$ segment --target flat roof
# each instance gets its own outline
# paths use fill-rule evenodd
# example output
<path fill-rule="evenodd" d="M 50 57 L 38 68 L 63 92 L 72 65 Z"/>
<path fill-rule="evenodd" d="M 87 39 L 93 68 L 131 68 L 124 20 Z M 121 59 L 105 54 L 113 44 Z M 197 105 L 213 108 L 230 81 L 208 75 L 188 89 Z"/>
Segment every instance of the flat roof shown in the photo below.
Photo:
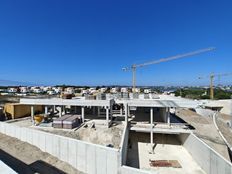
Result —
<path fill-rule="evenodd" d="M 181 99 L 164 100 L 162 99 L 142 99 L 122 100 L 112 100 L 114 99 L 108 100 L 95 100 L 75 99 L 67 99 L 57 98 L 54 98 L 50 99 L 20 99 L 20 104 L 31 105 L 62 105 L 81 106 L 99 106 L 106 107 L 106 106 L 110 107 L 114 102 L 118 103 L 127 104 L 132 107 L 164 107 L 183 108 L 196 108 L 199 104 L 199 102 L 191 100 Z"/>
<path fill-rule="evenodd" d="M 50 99 L 20 99 L 20 104 L 31 105 L 62 105 L 79 106 L 99 106 L 106 107 L 106 106 L 110 107 L 114 102 L 114 100 L 93 100 L 75 99 L 67 99 L 57 98 L 54 98 Z"/>
<path fill-rule="evenodd" d="M 165 107 L 182 108 L 195 108 L 200 104 L 196 101 L 190 100 L 165 100 L 160 99 L 156 99 L 152 100 L 127 100 L 128 106 L 137 107 Z"/>

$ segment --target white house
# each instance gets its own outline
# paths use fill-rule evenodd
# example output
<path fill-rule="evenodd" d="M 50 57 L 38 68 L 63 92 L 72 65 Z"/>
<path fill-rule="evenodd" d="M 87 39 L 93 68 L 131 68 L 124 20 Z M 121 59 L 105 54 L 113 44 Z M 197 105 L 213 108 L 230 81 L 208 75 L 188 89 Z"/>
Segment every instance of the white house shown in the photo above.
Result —
<path fill-rule="evenodd" d="M 20 91 L 21 93 L 25 93 L 29 92 L 28 87 L 20 87 Z"/>
<path fill-rule="evenodd" d="M 35 93 L 42 93 L 42 90 L 38 87 L 39 88 L 34 88 L 33 91 Z"/>
<path fill-rule="evenodd" d="M 128 92 L 128 88 L 124 87 L 122 89 L 121 87 L 121 92 L 126 93 Z"/>
<path fill-rule="evenodd" d="M 145 89 L 144 88 L 144 93 L 147 94 L 151 93 L 153 91 L 149 88 Z"/>
<path fill-rule="evenodd" d="M 118 87 L 113 87 L 115 88 L 111 88 L 111 93 L 116 93 L 120 90 L 119 89 Z"/>
<path fill-rule="evenodd" d="M 62 91 L 61 87 L 52 87 L 52 90 L 57 94 L 61 92 Z"/>
<path fill-rule="evenodd" d="M 65 89 L 66 93 L 69 94 L 74 94 L 75 93 L 75 89 L 73 87 L 69 87 Z"/>
<path fill-rule="evenodd" d="M 140 93 L 141 89 L 140 91 L 140 88 L 135 88 L 134 91 L 136 93 Z"/>
<path fill-rule="evenodd" d="M 48 95 L 52 95 L 56 94 L 56 92 L 52 90 L 48 90 L 47 93 Z"/>
<path fill-rule="evenodd" d="M 100 92 L 103 93 L 108 89 L 106 88 L 100 88 Z"/>
<path fill-rule="evenodd" d="M 17 88 L 11 87 L 12 88 L 9 88 L 6 90 L 10 93 L 16 93 L 17 92 Z"/>

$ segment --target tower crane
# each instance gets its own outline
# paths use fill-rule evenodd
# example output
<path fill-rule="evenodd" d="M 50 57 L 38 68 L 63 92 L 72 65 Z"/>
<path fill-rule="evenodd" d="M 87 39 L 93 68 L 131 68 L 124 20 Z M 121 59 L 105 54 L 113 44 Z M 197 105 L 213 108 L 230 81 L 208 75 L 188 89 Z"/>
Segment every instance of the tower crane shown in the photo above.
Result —
<path fill-rule="evenodd" d="M 232 73 L 217 74 L 211 73 L 210 75 L 206 76 L 207 79 L 208 77 L 210 80 L 210 99 L 214 99 L 214 81 L 215 77 L 221 78 L 223 76 L 227 76 L 232 75 Z M 200 79 L 204 79 L 205 77 L 202 77 L 197 78 Z"/>
<path fill-rule="evenodd" d="M 139 68 L 144 67 L 149 65 L 158 64 L 164 62 L 166 62 L 182 58 L 188 57 L 199 54 L 215 50 L 215 48 L 213 47 L 208 47 L 210 48 L 206 48 L 202 49 L 187 53 L 183 54 L 181 54 L 165 58 L 161 58 L 161 59 L 148 62 L 147 62 L 140 64 L 133 64 L 129 67 L 122 68 L 123 71 L 132 71 L 132 82 L 133 92 L 134 92 L 136 85 L 136 72 L 137 68 Z"/>

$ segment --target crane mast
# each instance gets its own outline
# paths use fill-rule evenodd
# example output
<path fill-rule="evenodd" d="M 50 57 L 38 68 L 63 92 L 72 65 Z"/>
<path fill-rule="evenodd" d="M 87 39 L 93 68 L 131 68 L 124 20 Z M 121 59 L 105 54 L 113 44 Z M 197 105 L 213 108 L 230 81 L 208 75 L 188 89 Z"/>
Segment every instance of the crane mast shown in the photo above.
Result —
<path fill-rule="evenodd" d="M 214 97 L 214 81 L 215 77 L 219 77 L 219 78 L 223 76 L 227 76 L 232 75 L 232 73 L 217 74 L 211 73 L 209 76 L 205 76 L 210 78 L 210 99 L 212 99 L 213 101 Z M 199 79 L 203 79 L 205 77 L 199 77 Z"/>
<path fill-rule="evenodd" d="M 161 59 L 148 62 L 147 62 L 140 64 L 134 64 L 129 67 L 121 68 L 125 71 L 132 71 L 132 85 L 133 89 L 132 89 L 134 93 L 136 86 L 136 72 L 137 68 L 138 68 L 150 65 L 157 64 L 164 62 L 166 62 L 174 60 L 183 58 L 188 57 L 199 54 L 215 50 L 215 48 L 213 47 L 208 47 L 210 48 L 206 48 L 202 49 L 187 53 L 183 54 L 181 54 L 165 58 L 161 58 Z"/>

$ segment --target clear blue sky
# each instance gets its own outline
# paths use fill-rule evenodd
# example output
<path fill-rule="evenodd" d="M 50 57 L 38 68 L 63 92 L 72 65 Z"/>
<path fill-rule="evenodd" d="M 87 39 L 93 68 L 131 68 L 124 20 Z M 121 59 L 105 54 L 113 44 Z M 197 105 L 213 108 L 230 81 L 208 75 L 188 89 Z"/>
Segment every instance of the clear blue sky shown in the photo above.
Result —
<path fill-rule="evenodd" d="M 137 73 L 137 85 L 189 85 L 208 84 L 208 79 L 202 80 L 196 78 L 201 75 L 206 75 L 212 72 L 219 73 L 232 72 L 232 1 L 194 0 L 134 0 L 96 1 L 84 0 L 80 1 L 40 0 L 13 0 L 0 0 L 0 58 L 1 62 L 0 79 L 46 84 L 102 85 L 131 85 L 131 72 L 122 72 L 121 68 L 132 63 L 141 63 L 151 60 L 191 51 L 211 46 L 217 47 L 216 51 L 196 56 L 139 69 Z M 232 83 L 232 76 L 220 80 L 224 82 Z"/>

